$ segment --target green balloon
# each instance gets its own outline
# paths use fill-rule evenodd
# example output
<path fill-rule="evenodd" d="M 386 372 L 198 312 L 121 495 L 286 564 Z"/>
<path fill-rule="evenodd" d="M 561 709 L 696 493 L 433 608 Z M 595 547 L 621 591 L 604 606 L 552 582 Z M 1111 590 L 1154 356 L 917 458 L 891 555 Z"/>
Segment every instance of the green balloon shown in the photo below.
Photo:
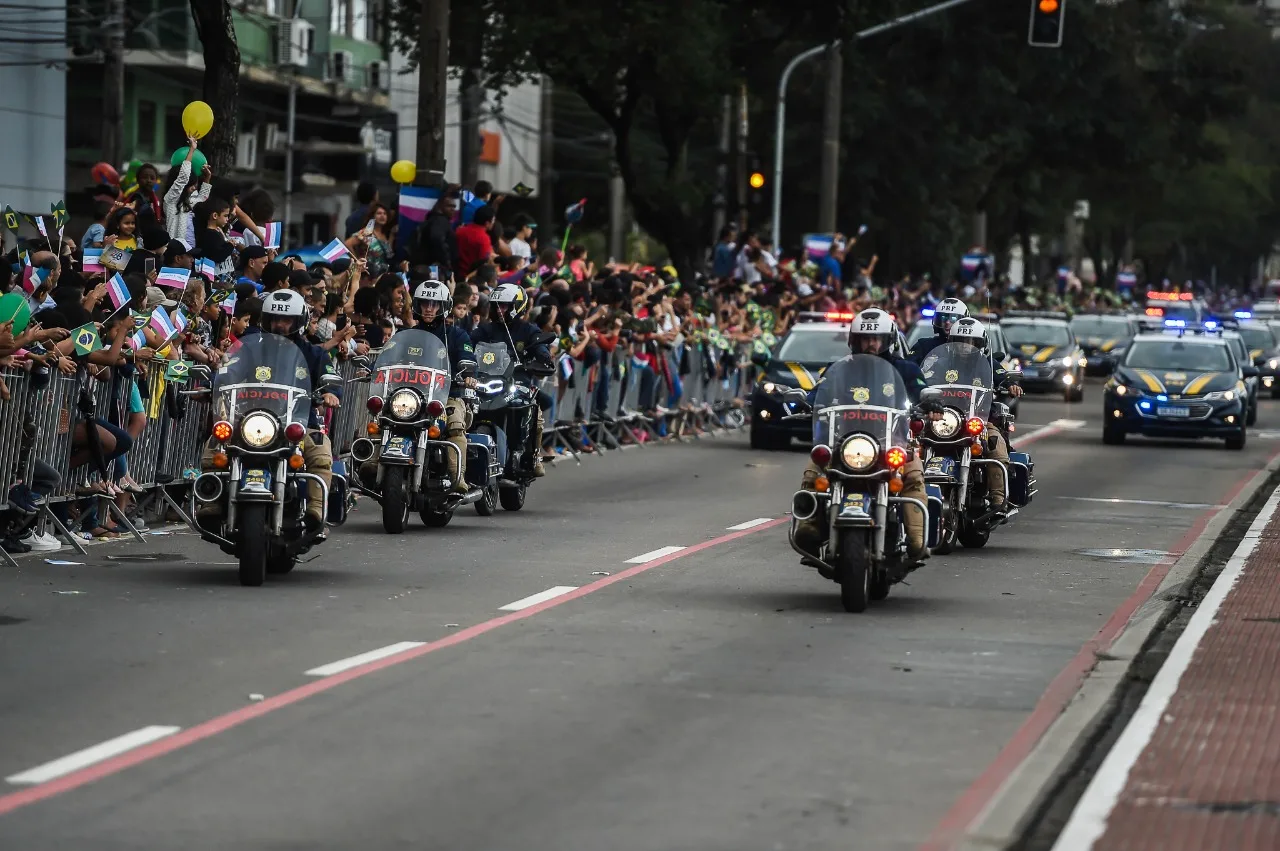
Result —
<path fill-rule="evenodd" d="M 16 335 L 25 331 L 29 323 L 31 316 L 30 308 L 25 297 L 17 293 L 9 292 L 0 297 L 0 323 L 12 321 L 13 325 L 12 331 Z"/>
<path fill-rule="evenodd" d="M 198 174 L 204 169 L 207 164 L 207 157 L 198 149 L 192 157 L 192 166 L 193 174 Z M 171 159 L 171 166 L 178 166 L 186 159 L 188 151 L 188 146 L 183 146 L 175 151 Z"/>

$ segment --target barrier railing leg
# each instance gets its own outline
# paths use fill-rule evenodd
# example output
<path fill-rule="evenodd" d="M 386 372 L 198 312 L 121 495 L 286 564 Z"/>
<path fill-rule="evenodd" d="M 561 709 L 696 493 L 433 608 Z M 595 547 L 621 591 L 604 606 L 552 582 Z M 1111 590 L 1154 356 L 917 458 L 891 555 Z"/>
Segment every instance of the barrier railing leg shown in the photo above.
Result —
<path fill-rule="evenodd" d="M 122 524 L 137 541 L 141 542 L 145 542 L 145 540 L 138 530 L 133 525 L 124 512 L 118 506 L 113 499 L 107 498 L 100 499 L 100 504 L 105 503 L 108 509 L 110 515 L 115 517 L 117 521 Z"/>
<path fill-rule="evenodd" d="M 18 568 L 20 566 L 7 551 L 0 549 L 0 558 L 9 565 L 14 568 Z"/>
<path fill-rule="evenodd" d="M 174 500 L 165 487 L 162 486 L 158 488 L 159 498 L 181 517 L 187 526 L 194 529 L 197 528 L 194 519 Z"/>
<path fill-rule="evenodd" d="M 87 551 L 80 541 L 79 537 L 75 535 L 56 517 L 47 504 L 41 506 L 41 510 L 44 514 L 54 525 L 68 542 L 82 555 L 87 555 Z"/>

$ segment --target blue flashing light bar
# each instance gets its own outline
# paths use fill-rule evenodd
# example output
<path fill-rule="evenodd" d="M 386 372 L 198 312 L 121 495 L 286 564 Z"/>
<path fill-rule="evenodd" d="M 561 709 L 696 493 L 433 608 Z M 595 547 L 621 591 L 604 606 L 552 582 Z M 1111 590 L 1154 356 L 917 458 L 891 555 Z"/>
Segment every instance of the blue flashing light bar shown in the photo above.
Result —
<path fill-rule="evenodd" d="M 1252 312 L 1244 310 L 1234 311 L 1235 318 L 1245 320 L 1252 318 Z"/>
<path fill-rule="evenodd" d="M 1167 327 L 1182 328 L 1186 328 L 1186 321 L 1182 319 L 1171 319 L 1164 319 L 1164 325 Z"/>
<path fill-rule="evenodd" d="M 1203 327 L 1207 330 L 1213 330 L 1219 328 L 1219 323 L 1214 320 L 1204 320 Z"/>
<path fill-rule="evenodd" d="M 934 308 L 930 307 L 925 307 L 920 310 L 920 316 L 923 318 L 932 318 L 936 312 Z"/>

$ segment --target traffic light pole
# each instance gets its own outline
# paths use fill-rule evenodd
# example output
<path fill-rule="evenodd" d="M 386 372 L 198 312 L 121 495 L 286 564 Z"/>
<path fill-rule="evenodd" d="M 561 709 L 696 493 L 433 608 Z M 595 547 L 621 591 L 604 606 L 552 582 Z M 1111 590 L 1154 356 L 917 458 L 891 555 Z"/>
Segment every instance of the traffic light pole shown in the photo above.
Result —
<path fill-rule="evenodd" d="M 830 48 L 838 46 L 840 41 L 811 48 L 795 56 L 784 69 L 780 78 L 777 97 L 771 226 L 773 242 L 779 251 L 783 246 L 781 231 L 782 175 L 783 170 L 786 92 L 790 77 L 798 66 L 808 60 L 824 54 Z M 946 1 L 863 30 L 855 34 L 849 41 L 858 41 L 904 25 L 966 3 L 972 0 L 946 0 Z"/>

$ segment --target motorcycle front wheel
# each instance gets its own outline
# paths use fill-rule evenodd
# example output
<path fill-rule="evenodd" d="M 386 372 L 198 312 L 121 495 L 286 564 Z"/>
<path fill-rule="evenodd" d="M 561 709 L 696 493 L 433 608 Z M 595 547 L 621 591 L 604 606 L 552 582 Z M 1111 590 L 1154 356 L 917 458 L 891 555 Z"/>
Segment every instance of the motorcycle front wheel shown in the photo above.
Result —
<path fill-rule="evenodd" d="M 860 613 L 866 610 L 871 594 L 871 583 L 868 552 L 864 532 L 857 530 L 845 531 L 840 535 L 835 565 L 837 569 L 837 577 L 841 587 L 841 599 L 844 609 L 851 613 Z"/>
<path fill-rule="evenodd" d="M 266 566 L 269 544 L 268 521 L 268 510 L 272 506 L 262 503 L 248 503 L 239 506 L 237 524 L 239 528 L 239 581 L 242 586 L 259 587 L 265 582 Z"/>
<path fill-rule="evenodd" d="M 525 502 L 527 487 L 524 483 L 517 486 L 503 487 L 499 487 L 499 500 L 502 507 L 508 511 L 517 511 L 521 510 Z"/>
<path fill-rule="evenodd" d="M 485 488 L 483 497 L 473 504 L 478 515 L 483 516 L 491 516 L 496 512 L 499 496 L 499 491 L 498 487 L 495 483 L 491 483 Z"/>
<path fill-rule="evenodd" d="M 442 528 L 448 525 L 454 514 L 453 510 L 442 511 L 430 509 L 432 508 L 425 506 L 420 510 L 420 516 L 422 521 L 427 527 L 436 528 Z"/>
<path fill-rule="evenodd" d="M 409 511 L 407 496 L 405 492 L 405 468 L 400 466 L 388 466 L 384 468 L 381 496 L 382 519 L 385 531 L 390 534 L 401 534 L 404 530 Z"/>

